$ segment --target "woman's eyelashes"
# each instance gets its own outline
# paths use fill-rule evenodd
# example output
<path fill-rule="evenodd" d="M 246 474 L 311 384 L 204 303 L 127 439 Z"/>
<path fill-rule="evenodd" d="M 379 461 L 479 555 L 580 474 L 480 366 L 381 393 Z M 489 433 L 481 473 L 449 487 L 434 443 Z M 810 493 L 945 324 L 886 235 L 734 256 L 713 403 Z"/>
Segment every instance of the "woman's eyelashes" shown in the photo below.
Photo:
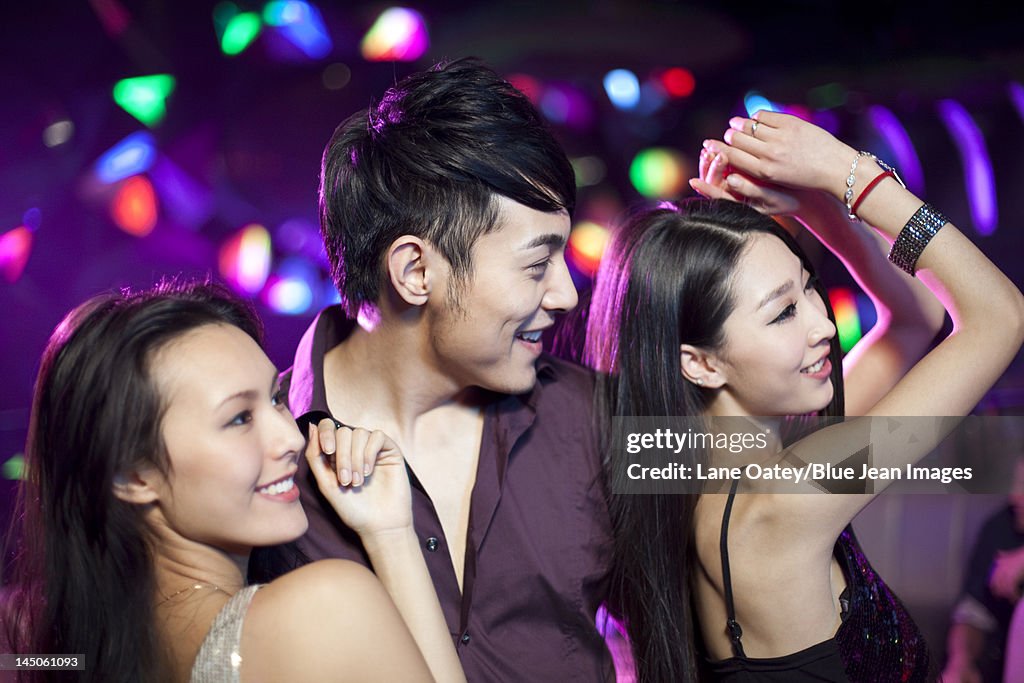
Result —
<path fill-rule="evenodd" d="M 776 318 L 772 320 L 769 324 L 775 324 L 783 322 L 794 317 L 796 313 L 796 303 L 789 303 Z"/>
<path fill-rule="evenodd" d="M 236 415 L 227 423 L 226 427 L 244 426 L 252 421 L 252 412 L 249 410 L 244 410 Z"/>
<path fill-rule="evenodd" d="M 775 324 L 784 322 L 796 316 L 796 302 L 792 302 L 784 308 L 776 318 L 772 320 L 769 324 Z M 804 288 L 805 292 L 816 292 L 816 285 L 817 281 L 816 277 L 812 276 L 807 279 Z"/>
<path fill-rule="evenodd" d="M 253 411 L 250 409 L 246 409 L 233 416 L 224 427 L 242 426 L 251 423 L 253 419 Z M 287 392 L 282 388 L 278 388 L 271 394 L 270 401 L 271 405 L 276 409 L 286 408 Z"/>

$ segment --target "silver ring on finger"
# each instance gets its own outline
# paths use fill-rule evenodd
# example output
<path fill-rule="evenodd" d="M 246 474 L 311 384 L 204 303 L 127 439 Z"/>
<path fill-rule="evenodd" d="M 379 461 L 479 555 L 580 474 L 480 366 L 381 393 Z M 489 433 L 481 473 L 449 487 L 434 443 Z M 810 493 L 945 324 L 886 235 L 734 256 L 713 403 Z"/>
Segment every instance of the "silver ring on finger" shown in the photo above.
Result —
<path fill-rule="evenodd" d="M 755 119 L 752 123 L 751 130 L 751 136 L 756 138 L 756 134 L 759 126 L 760 126 L 760 122 L 756 120 Z"/>

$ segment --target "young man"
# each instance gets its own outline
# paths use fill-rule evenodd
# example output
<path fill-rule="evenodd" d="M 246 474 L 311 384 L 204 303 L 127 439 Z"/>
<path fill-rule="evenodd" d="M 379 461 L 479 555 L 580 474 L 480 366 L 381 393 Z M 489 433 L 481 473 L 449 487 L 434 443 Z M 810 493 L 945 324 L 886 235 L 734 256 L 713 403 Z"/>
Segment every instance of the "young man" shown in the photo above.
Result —
<path fill-rule="evenodd" d="M 593 379 L 588 372 L 542 353 L 541 334 L 578 301 L 563 257 L 576 195 L 573 171 L 564 153 L 523 95 L 476 61 L 464 60 L 411 76 L 389 90 L 376 106 L 358 113 L 339 126 L 324 153 L 320 193 L 321 230 L 343 305 L 323 310 L 301 341 L 290 376 L 289 401 L 295 416 L 316 421 L 329 415 L 345 424 L 380 429 L 395 438 L 409 465 L 417 537 L 469 681 L 553 680 L 592 681 L 612 678 L 611 662 L 593 617 L 605 594 L 610 527 L 592 414 Z M 300 487 L 311 526 L 294 554 L 283 548 L 266 551 L 253 568 L 253 579 L 288 570 L 303 555 L 310 560 L 336 556 L 368 563 L 364 547 L 318 497 L 316 485 L 304 474 Z M 339 477 L 361 480 L 361 472 L 341 471 Z"/>

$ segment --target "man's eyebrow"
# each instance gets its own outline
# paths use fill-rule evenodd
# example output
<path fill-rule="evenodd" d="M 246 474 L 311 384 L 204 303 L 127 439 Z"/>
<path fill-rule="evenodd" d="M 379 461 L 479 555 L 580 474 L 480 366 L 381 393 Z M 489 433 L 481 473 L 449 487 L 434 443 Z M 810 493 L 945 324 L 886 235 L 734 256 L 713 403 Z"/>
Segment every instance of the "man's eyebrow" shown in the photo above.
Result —
<path fill-rule="evenodd" d="M 787 293 L 793 286 L 793 280 L 787 280 L 786 282 L 771 292 L 760 301 L 756 310 L 759 310 L 775 299 Z"/>
<path fill-rule="evenodd" d="M 524 245 L 520 247 L 520 251 L 526 251 L 540 247 L 545 246 L 557 249 L 563 247 L 566 241 L 565 236 L 555 233 L 548 233 L 536 237 L 532 239 Z"/>

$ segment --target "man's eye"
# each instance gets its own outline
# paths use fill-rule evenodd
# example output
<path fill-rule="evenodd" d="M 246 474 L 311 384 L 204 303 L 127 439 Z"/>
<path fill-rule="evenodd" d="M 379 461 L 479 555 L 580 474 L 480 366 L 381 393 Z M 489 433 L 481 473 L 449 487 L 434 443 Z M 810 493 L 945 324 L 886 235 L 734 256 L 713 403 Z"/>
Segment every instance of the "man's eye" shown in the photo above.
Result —
<path fill-rule="evenodd" d="M 548 258 L 533 264 L 528 267 L 528 270 L 539 272 L 544 272 L 548 266 L 551 262 L 551 258 L 549 256 Z"/>

